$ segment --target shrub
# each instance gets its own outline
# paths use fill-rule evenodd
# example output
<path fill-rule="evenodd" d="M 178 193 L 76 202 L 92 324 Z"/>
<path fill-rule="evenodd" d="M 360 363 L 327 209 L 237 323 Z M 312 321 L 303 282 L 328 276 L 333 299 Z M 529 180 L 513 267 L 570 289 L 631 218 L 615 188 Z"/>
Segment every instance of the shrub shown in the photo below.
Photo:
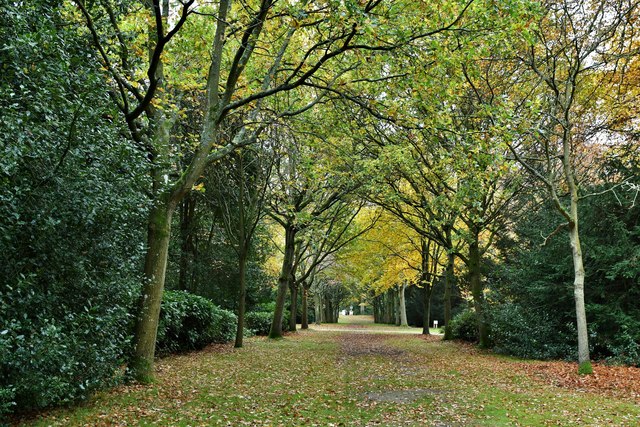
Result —
<path fill-rule="evenodd" d="M 587 311 L 589 318 L 590 342 L 592 353 L 595 358 L 601 358 L 615 364 L 622 364 L 640 366 L 640 320 L 627 314 L 619 307 L 613 305 L 588 304 Z"/>
<path fill-rule="evenodd" d="M 273 312 L 269 311 L 256 311 L 254 312 L 250 312 L 245 315 L 245 327 L 251 330 L 255 335 L 264 336 L 269 334 L 273 317 Z M 289 311 L 283 311 L 282 330 L 287 332 L 289 329 L 289 323 L 290 315 Z"/>
<path fill-rule="evenodd" d="M 104 283 L 104 289 L 94 284 L 92 290 L 96 295 L 82 295 L 82 291 L 76 288 L 77 298 L 54 285 L 47 291 L 41 290 L 31 279 L 25 278 L 9 289 L 0 292 L 0 390 L 0 413 L 36 409 L 59 404 L 65 404 L 87 397 L 92 391 L 115 384 L 121 379 L 121 368 L 124 364 L 131 337 L 132 320 L 127 302 L 133 303 L 133 295 L 127 293 L 127 287 Z M 80 305 L 81 298 L 85 305 Z"/>
<path fill-rule="evenodd" d="M 640 343 L 637 330 L 631 330 L 625 325 L 623 325 L 619 334 L 615 336 L 607 347 L 607 350 L 612 354 L 607 359 L 610 363 L 640 366 Z"/>
<path fill-rule="evenodd" d="M 563 325 L 556 325 L 546 312 L 525 310 L 522 306 L 511 303 L 506 303 L 499 305 L 493 306 L 489 313 L 491 324 L 491 337 L 494 344 L 494 351 L 523 358 L 550 359 L 575 358 L 576 352 L 576 338 L 575 326 L 570 323 Z"/>
<path fill-rule="evenodd" d="M 478 340 L 477 331 L 476 315 L 474 310 L 466 309 L 455 316 L 451 321 L 451 325 L 452 337 L 455 339 L 460 339 L 465 341 L 474 342 Z"/>
<path fill-rule="evenodd" d="M 161 354 L 200 349 L 211 343 L 220 342 L 228 342 L 234 338 L 237 319 L 236 315 L 229 311 L 221 309 L 208 299 L 182 291 L 165 291 L 162 301 L 156 346 L 156 351 Z"/>
<path fill-rule="evenodd" d="M 111 385 L 117 380 L 130 345 L 132 319 L 130 313 L 139 288 L 148 202 L 148 162 L 143 152 L 123 136 L 121 120 L 105 120 L 117 114 L 92 49 L 76 26 L 67 24 L 70 17 L 60 2 L 35 1 L 27 3 L 4 2 L 0 15 L 0 61 L 3 65 L 0 75 L 0 234 L 0 425 L 3 412 L 36 409 L 84 398 L 93 390 Z"/>
<path fill-rule="evenodd" d="M 264 312 L 250 312 L 246 314 L 245 319 L 245 324 L 246 328 L 251 330 L 256 335 L 265 336 L 269 334 L 272 321 L 273 317 L 273 313 L 269 312 Z"/>

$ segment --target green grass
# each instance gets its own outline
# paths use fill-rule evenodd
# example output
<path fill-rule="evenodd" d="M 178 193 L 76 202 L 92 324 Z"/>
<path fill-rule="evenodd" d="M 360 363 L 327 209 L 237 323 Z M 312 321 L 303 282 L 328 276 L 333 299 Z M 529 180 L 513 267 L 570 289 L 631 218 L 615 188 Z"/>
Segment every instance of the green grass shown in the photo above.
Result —
<path fill-rule="evenodd" d="M 96 395 L 91 401 L 74 408 L 53 410 L 23 424 L 40 426 L 95 425 L 160 425 L 164 426 L 251 425 L 340 425 L 355 426 L 378 425 L 415 425 L 526 426 L 562 425 L 571 426 L 640 426 L 640 407 L 632 400 L 562 389 L 533 380 L 518 368 L 523 362 L 499 357 L 451 342 L 428 342 L 417 336 L 371 334 L 352 342 L 353 334 L 311 330 L 291 335 L 282 340 L 272 341 L 261 338 L 249 339 L 245 348 L 233 350 L 229 347 L 164 358 L 157 363 L 157 380 L 153 385 L 124 387 Z M 368 400 L 364 394 L 392 392 L 402 390 L 420 391 L 413 402 L 403 403 Z M 354 348 L 364 346 L 371 351 L 361 353 L 343 350 L 350 345 Z"/>

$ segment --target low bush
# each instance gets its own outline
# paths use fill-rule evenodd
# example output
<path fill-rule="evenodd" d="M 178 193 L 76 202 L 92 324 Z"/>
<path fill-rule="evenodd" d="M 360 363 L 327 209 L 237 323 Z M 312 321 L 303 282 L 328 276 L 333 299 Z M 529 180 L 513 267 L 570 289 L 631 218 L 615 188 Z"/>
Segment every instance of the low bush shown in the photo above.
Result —
<path fill-rule="evenodd" d="M 260 336 L 265 336 L 269 334 L 273 317 L 273 312 L 269 311 L 253 311 L 255 312 L 250 312 L 245 315 L 245 328 L 251 330 L 253 334 Z M 283 314 L 282 327 L 283 331 L 289 331 L 289 325 L 290 313 L 286 310 Z"/>
<path fill-rule="evenodd" d="M 132 288 L 113 283 L 93 284 L 91 291 L 93 295 L 76 288 L 74 294 L 69 290 L 70 286 L 52 286 L 45 291 L 29 278 L 24 278 L 12 287 L 0 291 L 0 413 L 38 409 L 50 406 L 70 403 L 85 398 L 93 391 L 115 384 L 123 378 L 120 374 L 130 345 L 132 318 L 128 309 L 133 305 L 133 294 L 129 292 Z"/>
<path fill-rule="evenodd" d="M 587 308 L 591 350 L 593 358 L 606 360 L 611 363 L 640 366 L 640 320 L 635 317 L 624 312 L 621 308 L 614 305 L 589 304 Z"/>
<path fill-rule="evenodd" d="M 264 336 L 269 334 L 272 321 L 273 317 L 273 313 L 260 311 L 261 312 L 250 312 L 246 313 L 245 320 L 245 328 L 251 330 L 255 335 Z"/>
<path fill-rule="evenodd" d="M 478 340 L 477 331 L 476 315 L 474 310 L 466 309 L 455 316 L 451 321 L 451 325 L 452 337 L 455 339 L 459 339 L 470 342 L 474 342 Z"/>
<path fill-rule="evenodd" d="M 211 343 L 219 343 L 231 341 L 235 336 L 237 316 L 229 311 L 221 309 L 208 299 L 182 291 L 165 291 L 162 301 L 156 346 L 157 354 L 163 354 L 200 349 Z"/>
<path fill-rule="evenodd" d="M 505 303 L 492 307 L 489 313 L 491 324 L 491 337 L 494 344 L 494 351 L 523 358 L 546 359 L 575 359 L 576 353 L 576 336 L 575 327 L 571 322 L 564 325 L 556 325 L 547 313 L 540 311 L 526 310 L 522 306 L 511 303 Z"/>

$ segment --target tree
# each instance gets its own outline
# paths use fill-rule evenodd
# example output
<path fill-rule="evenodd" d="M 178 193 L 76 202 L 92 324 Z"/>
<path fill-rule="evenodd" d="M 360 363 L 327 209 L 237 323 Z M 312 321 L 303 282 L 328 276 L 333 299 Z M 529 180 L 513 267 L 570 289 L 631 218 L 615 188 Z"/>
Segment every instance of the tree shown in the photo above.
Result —
<path fill-rule="evenodd" d="M 316 276 L 328 267 L 332 266 L 341 251 L 352 242 L 367 232 L 370 228 L 374 226 L 378 218 L 376 215 L 363 220 L 361 214 L 366 208 L 365 203 L 351 198 L 345 198 L 333 208 L 319 215 L 313 225 L 300 235 L 295 265 L 294 287 L 301 287 L 303 292 L 302 299 L 302 329 L 308 328 L 308 294 Z M 361 221 L 355 221 L 358 217 Z"/>
<path fill-rule="evenodd" d="M 432 292 L 435 281 L 439 277 L 438 270 L 442 263 L 441 257 L 442 253 L 442 248 L 435 242 L 420 235 L 420 284 L 423 289 L 424 294 L 423 299 L 423 327 L 422 334 L 429 335 L 430 331 L 431 307 Z"/>
<path fill-rule="evenodd" d="M 237 255 L 239 279 L 237 309 L 238 321 L 234 347 L 243 347 L 244 322 L 246 303 L 246 269 L 249 252 L 255 231 L 258 224 L 265 212 L 263 208 L 273 160 L 273 155 L 267 152 L 267 148 L 263 145 L 238 149 L 224 160 L 215 165 L 212 174 L 217 204 L 220 209 L 225 231 Z"/>
<path fill-rule="evenodd" d="M 414 284 L 430 289 L 433 280 L 429 275 L 431 253 L 423 254 L 422 240 L 420 235 L 393 216 L 379 208 L 373 209 L 369 208 L 369 215 L 375 215 L 376 221 L 356 240 L 350 243 L 335 261 L 331 271 L 341 282 L 361 284 L 354 289 L 355 294 L 373 293 L 374 298 L 384 295 L 397 297 L 399 305 L 391 311 L 398 313 L 399 322 L 403 327 L 407 325 L 405 302 L 403 294 L 407 286 Z M 376 322 L 382 317 L 391 317 L 390 312 L 376 317 Z M 383 304 L 382 311 L 387 311 L 387 307 Z"/>
<path fill-rule="evenodd" d="M 374 157 L 369 167 L 374 173 L 376 178 L 370 181 L 367 198 L 372 202 L 377 204 L 395 216 L 417 234 L 436 242 L 446 250 L 448 259 L 445 274 L 445 338 L 450 339 L 447 325 L 451 318 L 451 307 L 450 298 L 455 279 L 454 269 L 455 255 L 460 252 L 459 246 L 462 242 L 456 238 L 456 222 L 459 216 L 459 208 L 456 198 L 456 172 L 449 160 L 448 153 L 455 151 L 455 144 L 441 134 L 438 124 L 418 131 L 396 127 L 390 132 L 379 128 L 367 136 L 372 140 L 370 156 Z"/>
<path fill-rule="evenodd" d="M 357 51 L 389 51 L 409 41 L 422 39 L 453 26 L 457 19 L 429 30 L 420 21 L 410 26 L 401 26 L 407 31 L 393 34 L 386 42 L 379 42 L 386 37 L 368 30 L 382 18 L 386 24 L 379 29 L 390 29 L 389 24 L 407 12 L 405 5 L 387 4 L 381 1 L 330 3 L 325 8 L 303 2 L 292 5 L 263 0 L 249 8 L 235 5 L 229 0 L 219 0 L 216 10 L 197 14 L 198 18 L 215 22 L 207 76 L 202 131 L 189 163 L 182 171 L 170 171 L 169 131 L 178 116 L 175 110 L 169 114 L 162 113 L 171 103 L 162 99 L 168 87 L 165 81 L 163 54 L 172 40 L 199 6 L 190 1 L 182 4 L 175 26 L 168 28 L 170 2 L 153 0 L 147 4 L 149 62 L 132 70 L 129 59 L 136 57 L 121 28 L 122 18 L 110 2 L 105 1 L 89 7 L 81 0 L 75 0 L 114 87 L 110 93 L 129 126 L 133 140 L 139 141 L 154 163 L 153 207 L 149 219 L 145 280 L 136 330 L 134 357 L 130 365 L 134 378 L 147 382 L 152 376 L 153 357 L 158 315 L 163 289 L 172 216 L 176 207 L 196 183 L 207 165 L 225 156 L 238 147 L 253 142 L 266 125 L 241 127 L 236 135 L 225 139 L 221 126 L 233 111 L 249 108 L 259 108 L 261 100 L 286 92 L 293 94 L 307 85 L 314 87 L 331 87 L 339 75 L 358 64 L 348 54 Z M 270 119 L 295 114 L 308 108 L 302 104 L 296 111 L 274 111 Z M 101 19 L 99 9 L 106 9 L 108 18 Z M 145 79 L 139 84 L 139 70 L 144 70 Z M 259 56 L 254 53 L 263 49 L 271 55 Z M 336 66 L 334 70 L 326 72 L 329 64 Z M 337 59 L 343 56 L 347 58 L 343 63 Z M 137 13 L 125 7 L 124 12 Z"/>
<path fill-rule="evenodd" d="M 575 303 L 573 295 L 573 267 L 566 243 L 561 239 L 549 239 L 545 245 L 541 245 L 541 230 L 552 229 L 559 222 L 557 211 L 551 202 L 535 194 L 517 196 L 526 199 L 527 208 L 514 218 L 510 234 L 501 236 L 497 243 L 505 260 L 488 271 L 492 299 L 490 313 L 493 320 L 492 336 L 496 351 L 524 358 L 553 359 L 575 358 L 577 354 L 577 338 L 575 322 Z M 639 313 L 635 303 L 640 287 L 638 262 L 640 243 L 638 232 L 638 206 L 632 201 L 636 195 L 620 189 L 581 201 L 581 241 L 585 249 L 585 265 L 589 266 L 589 285 L 585 290 L 585 302 L 589 325 L 591 355 L 598 360 L 637 365 L 640 356 Z M 599 193 L 607 186 L 597 186 L 587 190 Z M 537 200 L 543 203 L 532 203 L 531 199 Z"/>
<path fill-rule="evenodd" d="M 468 64 L 461 67 L 466 80 L 465 91 L 456 103 L 458 107 L 452 110 L 452 122 L 456 131 L 449 137 L 456 140 L 451 145 L 456 149 L 450 153 L 450 159 L 456 167 L 458 184 L 455 190 L 455 198 L 460 206 L 459 217 L 462 224 L 458 228 L 460 237 L 466 241 L 466 252 L 459 252 L 455 255 L 462 260 L 467 267 L 470 287 L 477 324 L 479 346 L 485 348 L 490 346 L 489 337 L 490 329 L 489 320 L 485 312 L 485 304 L 483 278 L 483 257 L 493 246 L 496 235 L 504 226 L 504 218 L 511 206 L 511 201 L 521 186 L 521 180 L 507 157 L 508 149 L 503 142 L 503 130 L 494 124 L 491 112 L 500 102 L 494 94 L 500 92 L 504 84 L 508 84 L 510 70 L 503 67 L 499 73 L 500 62 L 490 60 L 479 64 L 482 69 L 475 72 L 481 75 L 476 82 L 472 79 Z"/>
<path fill-rule="evenodd" d="M 586 0 L 568 0 L 559 2 L 544 2 L 545 13 L 525 36 L 518 59 L 536 79 L 535 98 L 530 98 L 528 105 L 533 116 L 526 119 L 533 127 L 523 128 L 524 134 L 510 145 L 512 152 L 519 163 L 545 186 L 556 209 L 565 221 L 550 234 L 547 239 L 564 229 L 568 230 L 574 269 L 574 290 L 578 343 L 579 373 L 592 373 L 584 297 L 585 273 L 579 227 L 579 201 L 589 195 L 581 194 L 582 180 L 591 178 L 581 164 L 585 165 L 598 156 L 598 139 L 601 135 L 601 117 L 598 111 L 598 101 L 601 97 L 599 87 L 615 88 L 618 83 L 613 77 L 618 71 L 617 67 L 628 51 L 630 44 L 627 35 L 638 7 L 633 3 L 611 2 L 594 2 Z M 563 196 L 565 190 L 568 194 L 568 201 Z"/>
<path fill-rule="evenodd" d="M 300 285 L 312 277 L 318 266 L 329 256 L 337 251 L 351 239 L 350 226 L 360 209 L 352 206 L 343 198 L 352 191 L 354 183 L 342 178 L 342 174 L 326 167 L 329 161 L 330 147 L 320 145 L 316 142 L 303 144 L 296 135 L 283 129 L 275 129 L 271 137 L 279 139 L 279 149 L 287 153 L 288 158 L 278 157 L 275 166 L 275 178 L 272 182 L 269 216 L 282 227 L 285 235 L 282 266 L 279 279 L 275 310 L 270 337 L 277 338 L 282 335 L 281 325 L 287 288 L 291 295 L 291 329 L 295 331 L 297 292 Z M 312 282 L 307 282 L 307 290 Z M 302 267 L 304 271 L 297 271 Z"/>

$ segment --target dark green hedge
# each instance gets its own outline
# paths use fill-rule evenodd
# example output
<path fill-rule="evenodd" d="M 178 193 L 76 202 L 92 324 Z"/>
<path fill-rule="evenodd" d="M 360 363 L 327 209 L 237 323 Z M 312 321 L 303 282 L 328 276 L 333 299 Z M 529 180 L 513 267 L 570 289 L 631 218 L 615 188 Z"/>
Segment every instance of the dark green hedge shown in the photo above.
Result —
<path fill-rule="evenodd" d="M 478 340 L 477 330 L 476 315 L 474 311 L 470 309 L 466 309 L 455 316 L 451 321 L 451 325 L 452 337 L 455 339 L 460 339 L 465 341 L 474 342 Z"/>
<path fill-rule="evenodd" d="M 255 335 L 264 336 L 269 334 L 273 316 L 273 313 L 269 312 L 248 312 L 245 317 L 245 328 L 251 330 Z"/>
<path fill-rule="evenodd" d="M 86 397 L 93 390 L 108 386 L 118 379 L 129 350 L 132 320 L 131 313 L 139 289 L 147 207 L 148 163 L 144 153 L 125 139 L 102 77 L 99 64 L 84 34 L 68 21 L 68 10 L 59 2 L 33 0 L 27 3 L 5 1 L 0 9 L 0 185 L 0 413 L 63 404 Z"/>
<path fill-rule="evenodd" d="M 575 326 L 570 323 L 563 325 L 556 325 L 553 318 L 547 313 L 541 310 L 528 310 L 518 305 L 511 303 L 506 303 L 493 307 L 489 313 L 491 321 L 491 336 L 495 352 L 512 355 L 522 358 L 545 359 L 552 359 L 575 358 L 577 345 Z"/>
<path fill-rule="evenodd" d="M 32 280 L 26 278 L 0 293 L 0 413 L 18 410 L 33 409 L 68 403 L 87 397 L 91 391 L 112 385 L 120 379 L 131 337 L 132 317 L 126 303 L 132 300 L 123 284 L 94 283 L 92 289 L 96 296 L 82 295 L 81 289 L 76 289 L 78 297 L 74 297 L 61 286 L 51 286 L 49 290 L 42 289 Z M 84 298 L 84 309 L 80 304 Z"/>
<path fill-rule="evenodd" d="M 182 291 L 165 291 L 162 302 L 156 347 L 157 354 L 163 354 L 200 349 L 211 343 L 227 342 L 234 339 L 237 321 L 237 316 L 231 312 L 220 308 L 208 299 Z"/>

